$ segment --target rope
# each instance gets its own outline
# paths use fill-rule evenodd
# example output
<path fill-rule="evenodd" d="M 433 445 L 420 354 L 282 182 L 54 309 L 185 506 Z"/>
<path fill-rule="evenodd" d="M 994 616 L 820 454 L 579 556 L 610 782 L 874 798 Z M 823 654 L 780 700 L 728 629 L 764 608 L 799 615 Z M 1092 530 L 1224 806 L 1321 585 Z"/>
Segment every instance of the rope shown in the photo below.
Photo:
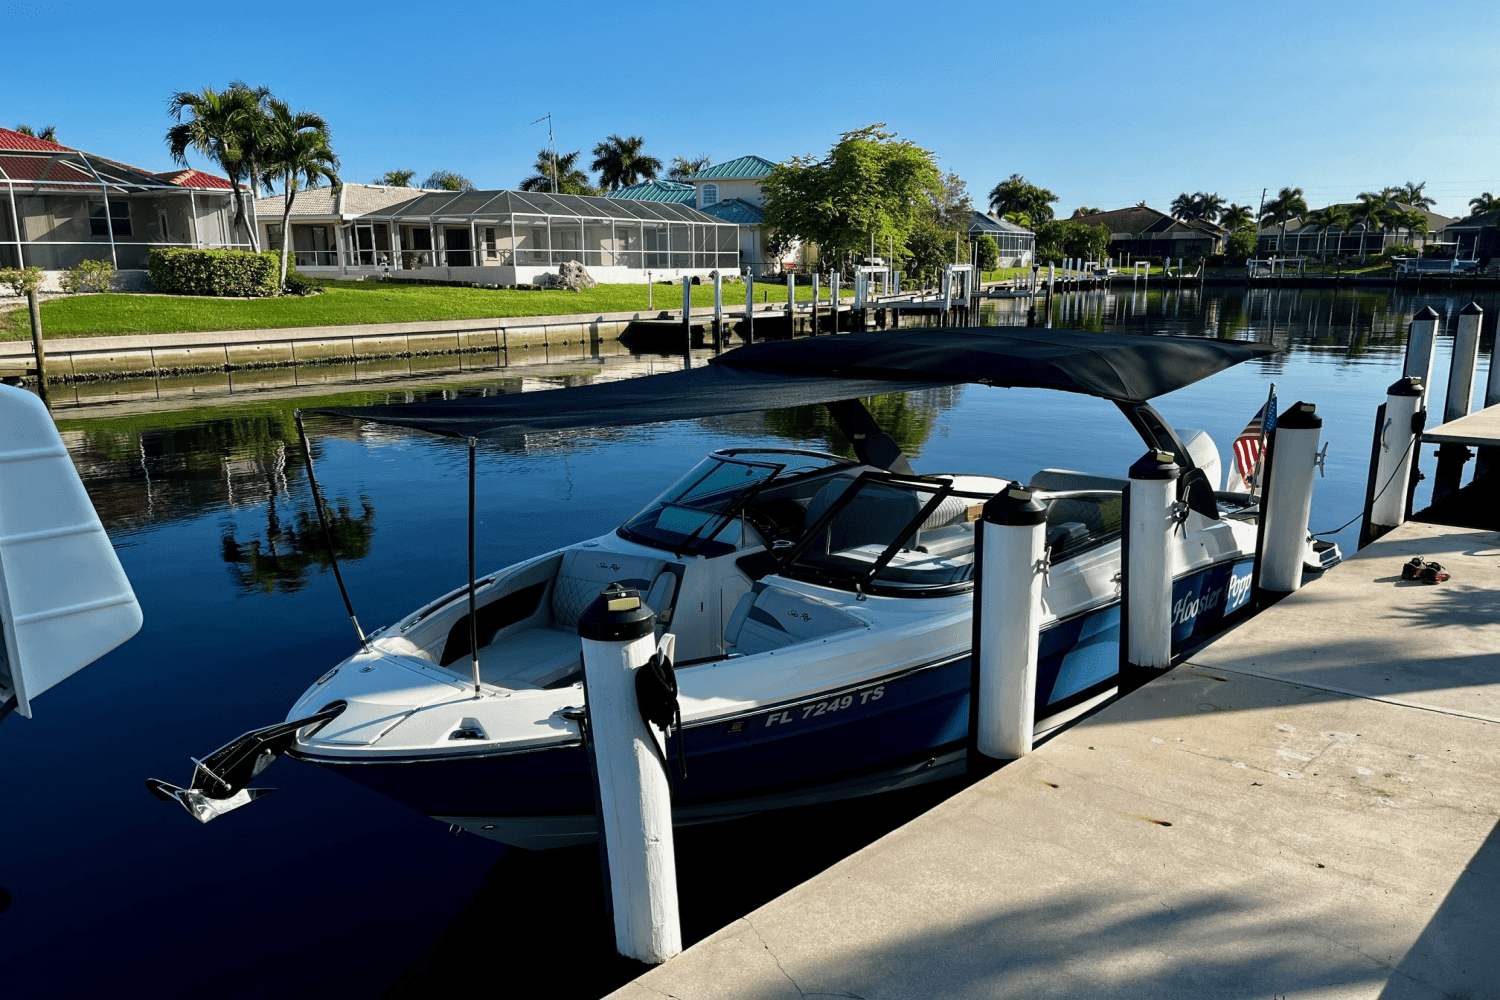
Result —
<path fill-rule="evenodd" d="M 1371 500 L 1371 506 L 1379 499 L 1394 480 L 1400 471 L 1402 463 L 1416 443 L 1418 435 L 1412 434 L 1406 449 L 1396 463 L 1396 468 L 1386 482 L 1374 496 Z M 1312 533 L 1313 537 L 1335 534 L 1349 527 L 1365 515 L 1361 512 L 1338 528 Z"/>

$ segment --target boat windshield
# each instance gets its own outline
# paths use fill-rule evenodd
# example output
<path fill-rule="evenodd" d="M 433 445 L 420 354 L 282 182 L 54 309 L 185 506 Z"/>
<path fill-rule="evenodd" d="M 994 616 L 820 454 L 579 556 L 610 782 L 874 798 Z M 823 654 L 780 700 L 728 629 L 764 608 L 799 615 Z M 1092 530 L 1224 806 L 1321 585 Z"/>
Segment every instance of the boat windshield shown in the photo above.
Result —
<path fill-rule="evenodd" d="M 750 542 L 737 531 L 725 531 L 771 480 L 821 470 L 845 461 L 836 456 L 788 450 L 715 452 L 618 529 L 621 535 L 630 540 L 684 554 L 722 555 Z"/>
<path fill-rule="evenodd" d="M 831 586 L 914 596 L 919 592 L 943 592 L 970 586 L 974 567 L 974 524 L 989 493 L 959 491 L 949 479 L 921 479 L 866 472 L 862 476 L 833 479 L 808 502 L 807 532 L 783 561 L 783 574 Z"/>

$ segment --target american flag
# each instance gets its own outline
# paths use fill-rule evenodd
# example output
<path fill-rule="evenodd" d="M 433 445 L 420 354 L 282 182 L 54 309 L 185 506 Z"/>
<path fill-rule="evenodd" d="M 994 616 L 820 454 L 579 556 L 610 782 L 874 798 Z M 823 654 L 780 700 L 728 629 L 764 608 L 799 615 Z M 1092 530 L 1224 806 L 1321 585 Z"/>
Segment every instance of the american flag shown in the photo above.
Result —
<path fill-rule="evenodd" d="M 1234 442 L 1232 447 L 1236 469 L 1247 491 L 1258 487 L 1258 475 L 1266 438 L 1276 428 L 1277 402 L 1273 384 L 1267 401 L 1257 412 Z"/>

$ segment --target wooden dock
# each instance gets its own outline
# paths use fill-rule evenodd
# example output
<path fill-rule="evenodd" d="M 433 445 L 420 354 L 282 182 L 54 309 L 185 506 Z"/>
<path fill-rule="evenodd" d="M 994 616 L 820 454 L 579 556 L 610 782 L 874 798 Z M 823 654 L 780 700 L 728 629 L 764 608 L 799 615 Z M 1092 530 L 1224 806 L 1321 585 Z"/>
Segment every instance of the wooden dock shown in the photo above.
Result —
<path fill-rule="evenodd" d="M 812 879 L 714 934 L 610 996 L 632 1000 L 833 996 L 911 1000 L 924 997 L 1293 998 L 1297 999 L 1500 997 L 1500 534 L 1409 522 L 1313 583 L 1194 654 L 1179 667 Z M 1441 561 L 1454 577 L 1437 587 L 1401 580 L 1399 567 L 1415 554 Z"/>

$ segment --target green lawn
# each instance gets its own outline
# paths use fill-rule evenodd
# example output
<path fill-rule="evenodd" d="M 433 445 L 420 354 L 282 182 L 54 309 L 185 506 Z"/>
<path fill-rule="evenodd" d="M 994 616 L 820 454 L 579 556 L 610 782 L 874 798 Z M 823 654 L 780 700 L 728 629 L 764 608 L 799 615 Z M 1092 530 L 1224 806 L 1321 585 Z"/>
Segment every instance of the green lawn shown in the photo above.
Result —
<path fill-rule="evenodd" d="M 223 300 L 155 295 L 103 294 L 54 299 L 41 305 L 42 327 L 47 337 L 89 336 L 272 328 L 635 311 L 647 309 L 648 285 L 602 285 L 584 292 L 497 290 L 359 282 L 328 282 L 322 295 L 248 300 Z M 30 320 L 23 306 L 0 315 L 0 340 L 30 338 Z M 681 286 L 654 285 L 651 293 L 655 310 L 681 308 Z M 755 283 L 756 302 L 786 302 L 786 285 Z M 732 284 L 723 287 L 726 309 L 744 305 L 745 285 Z M 693 286 L 694 307 L 713 305 L 712 284 Z M 797 285 L 797 301 L 810 301 L 813 293 L 810 285 Z M 840 290 L 843 298 L 854 294 L 847 286 Z"/>

